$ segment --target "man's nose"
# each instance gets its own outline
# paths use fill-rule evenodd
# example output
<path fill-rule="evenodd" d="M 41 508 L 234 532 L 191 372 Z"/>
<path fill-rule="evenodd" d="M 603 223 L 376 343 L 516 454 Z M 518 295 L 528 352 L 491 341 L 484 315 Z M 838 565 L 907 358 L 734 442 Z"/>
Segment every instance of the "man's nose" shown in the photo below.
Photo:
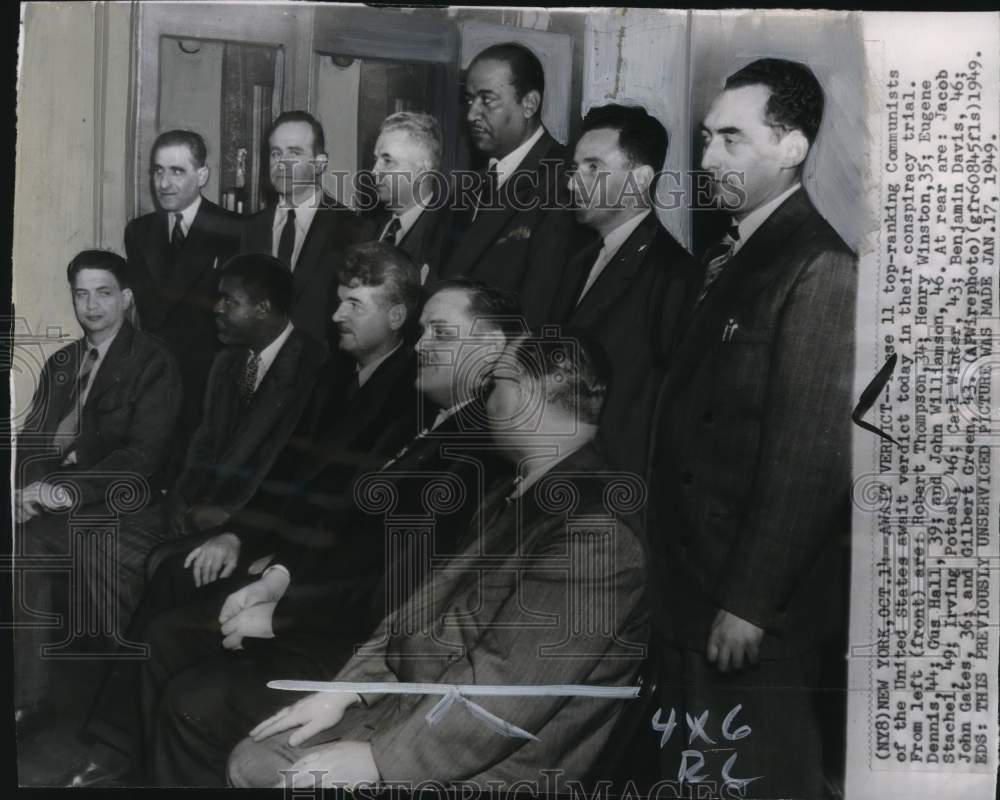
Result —
<path fill-rule="evenodd" d="M 159 174 L 157 178 L 157 185 L 160 189 L 164 189 L 169 188 L 172 182 L 170 177 L 168 173 L 164 172 Z"/>
<path fill-rule="evenodd" d="M 478 99 L 470 103 L 469 103 L 466 114 L 466 120 L 471 123 L 481 118 L 482 114 L 482 109 L 481 104 Z"/>
<path fill-rule="evenodd" d="M 715 137 L 706 141 L 703 145 L 703 149 L 701 161 L 701 167 L 704 169 L 714 169 L 718 167 L 720 163 L 719 156 L 719 147 L 716 142 Z"/>
<path fill-rule="evenodd" d="M 213 306 L 213 313 L 220 316 L 224 315 L 224 306 L 223 301 L 220 297 Z"/>

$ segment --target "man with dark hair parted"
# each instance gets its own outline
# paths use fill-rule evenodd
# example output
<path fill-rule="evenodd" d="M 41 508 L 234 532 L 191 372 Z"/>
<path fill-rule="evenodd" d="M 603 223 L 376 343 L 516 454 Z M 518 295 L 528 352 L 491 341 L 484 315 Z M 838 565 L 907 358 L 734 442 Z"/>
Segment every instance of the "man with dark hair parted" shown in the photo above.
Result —
<path fill-rule="evenodd" d="M 292 320 L 296 327 L 325 345 L 327 339 L 326 330 L 329 319 L 328 298 L 335 285 L 346 247 L 372 238 L 372 226 L 325 192 L 321 182 L 328 160 L 323 129 L 318 120 L 306 111 L 296 110 L 282 113 L 273 122 L 268 134 L 270 158 L 270 182 L 277 195 L 275 206 L 260 211 L 246 221 L 240 245 L 240 253 L 263 252 L 271 255 L 289 267 L 293 274 Z"/>
<path fill-rule="evenodd" d="M 473 192 L 456 191 L 447 256 L 442 274 L 446 277 L 463 276 L 518 293 L 527 320 L 531 326 L 551 322 L 551 305 L 564 280 L 567 259 L 592 237 L 589 231 L 577 225 L 570 209 L 565 182 L 566 150 L 545 129 L 540 118 L 546 82 L 540 59 L 524 45 L 511 43 L 489 46 L 474 58 L 465 75 L 466 126 L 472 147 L 488 164 Z"/>
<path fill-rule="evenodd" d="M 724 765 L 727 753 L 707 755 L 703 772 L 757 797 L 818 797 L 823 795 L 822 737 L 815 705 L 824 649 L 845 623 L 838 599 L 850 519 L 852 389 L 857 268 L 854 254 L 815 208 L 801 184 L 803 166 L 816 141 L 823 112 L 823 90 L 809 67 L 799 63 L 766 57 L 731 74 L 704 118 L 702 167 L 710 173 L 717 201 L 731 216 L 730 232 L 704 255 L 705 275 L 685 331 L 661 388 L 651 461 L 650 580 L 655 637 L 663 655 L 663 716 L 672 708 L 719 722 L 736 709 L 734 725 L 746 724 L 753 734 L 740 739 L 736 764 Z M 679 753 L 668 748 L 660 752 L 663 777 L 677 777 Z M 684 687 L 679 698 L 665 690 L 670 685 Z"/>
<path fill-rule="evenodd" d="M 160 134 L 154 142 L 150 160 L 150 185 L 158 211 L 135 218 L 125 228 L 124 245 L 134 286 L 139 325 L 162 339 L 173 353 L 181 372 L 183 395 L 179 432 L 173 443 L 173 458 L 182 459 L 187 440 L 200 422 L 204 387 L 212 361 L 219 348 L 214 326 L 213 309 L 216 284 L 214 271 L 239 250 L 241 218 L 206 199 L 201 193 L 209 179 L 206 144 L 200 134 L 186 130 L 172 130 Z"/>

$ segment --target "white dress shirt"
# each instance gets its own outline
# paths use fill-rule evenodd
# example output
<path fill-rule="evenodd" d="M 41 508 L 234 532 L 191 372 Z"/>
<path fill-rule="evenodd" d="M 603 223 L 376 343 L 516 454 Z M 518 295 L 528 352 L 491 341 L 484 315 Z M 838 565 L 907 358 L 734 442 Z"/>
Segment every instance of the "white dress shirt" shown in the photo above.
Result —
<path fill-rule="evenodd" d="M 424 208 L 419 202 L 405 211 L 401 214 L 393 214 L 380 233 L 379 237 L 380 241 L 385 234 L 394 219 L 399 219 L 400 223 L 400 227 L 396 237 L 396 244 L 400 243 L 419 218 Z"/>
<path fill-rule="evenodd" d="M 797 182 L 795 184 L 779 195 L 748 214 L 743 220 L 738 223 L 739 237 L 733 248 L 733 254 L 739 251 L 752 234 L 767 220 L 776 209 L 796 191 L 801 188 L 801 183 Z"/>
<path fill-rule="evenodd" d="M 200 193 L 193 202 L 186 208 L 179 212 L 168 212 L 168 239 L 172 238 L 174 226 L 177 224 L 176 213 L 181 213 L 181 230 L 185 237 L 189 234 L 192 225 L 195 217 L 201 204 L 202 198 Z"/>
<path fill-rule="evenodd" d="M 608 233 L 604 238 L 604 243 L 591 269 L 586 282 L 577 301 L 578 304 L 593 285 L 624 243 L 652 211 L 648 209 L 627 220 Z"/>
<path fill-rule="evenodd" d="M 322 198 L 321 192 L 316 188 L 312 197 L 295 207 L 295 239 L 290 268 L 294 271 L 303 245 Z M 281 234 L 283 230 L 287 216 L 288 208 L 293 207 L 290 198 L 285 198 L 284 204 L 276 207 L 273 221 L 272 236 L 272 256 L 277 258 Z"/>
<path fill-rule="evenodd" d="M 253 389 L 257 390 L 281 349 L 293 330 L 293 326 L 290 321 L 278 336 L 256 356 L 259 358 L 258 368 L 255 383 Z M 254 356 L 252 350 L 248 357 L 247 364 Z"/>
<path fill-rule="evenodd" d="M 511 153 L 500 159 L 490 158 L 489 167 L 495 166 L 497 177 L 497 187 L 502 186 L 509 176 L 518 169 L 521 163 L 532 148 L 539 140 L 545 132 L 544 126 L 540 125 L 531 137 L 516 148 Z"/>

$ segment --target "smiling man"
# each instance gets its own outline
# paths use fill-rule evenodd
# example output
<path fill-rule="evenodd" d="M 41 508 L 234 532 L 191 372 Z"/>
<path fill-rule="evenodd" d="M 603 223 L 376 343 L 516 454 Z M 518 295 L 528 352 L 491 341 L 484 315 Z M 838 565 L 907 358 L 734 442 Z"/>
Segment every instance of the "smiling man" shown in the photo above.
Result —
<path fill-rule="evenodd" d="M 188 437 L 193 433 L 201 417 L 203 390 L 217 347 L 212 311 L 215 288 L 215 269 L 239 250 L 240 218 L 204 198 L 201 193 L 209 178 L 206 146 L 201 136 L 193 131 L 175 130 L 160 134 L 153 145 L 150 166 L 150 184 L 158 211 L 133 219 L 125 229 L 125 249 L 135 289 L 137 310 L 142 328 L 164 340 L 180 366 L 183 391 L 180 431 L 174 442 L 175 458 L 182 456 Z"/>
<path fill-rule="evenodd" d="M 240 243 L 240 253 L 260 252 L 270 254 L 286 265 L 293 272 L 292 320 L 297 328 L 326 344 L 326 329 L 329 318 L 327 304 L 332 284 L 343 262 L 343 251 L 348 246 L 372 238 L 371 226 L 323 191 L 322 180 L 328 160 L 323 129 L 318 120 L 306 111 L 295 110 L 282 113 L 274 120 L 268 134 L 269 150 L 269 177 L 278 201 L 247 220 Z"/>
<path fill-rule="evenodd" d="M 81 515 L 116 516 L 106 505 L 106 494 L 115 481 L 125 476 L 151 482 L 155 491 L 180 408 L 179 373 L 173 358 L 161 341 L 134 328 L 125 316 L 133 300 L 125 259 L 111 252 L 87 249 L 73 258 L 67 270 L 74 310 L 84 336 L 58 351 L 45 363 L 24 428 L 18 433 L 14 505 L 18 543 L 15 552 L 66 556 L 71 550 L 65 511 L 74 506 Z M 27 724 L 33 713 L 37 719 L 49 695 L 48 660 L 40 657 L 39 646 L 57 638 L 58 631 L 39 625 L 39 619 L 15 608 L 24 629 L 17 632 L 16 702 L 18 724 Z M 54 572 L 30 572 L 25 575 L 23 590 L 26 607 L 36 612 L 60 612 L 66 625 L 65 575 Z M 75 589 L 105 604 L 118 588 L 101 583 L 110 577 L 95 569 L 85 574 L 88 583 Z M 123 530 L 117 538 L 118 552 L 141 563 L 151 543 L 129 537 Z M 71 491 L 56 491 L 56 474 L 60 484 L 70 484 Z"/>
<path fill-rule="evenodd" d="M 815 704 L 824 647 L 843 623 L 837 602 L 849 522 L 851 470 L 850 452 L 856 277 L 855 256 L 815 208 L 800 183 L 804 163 L 818 136 L 823 112 L 823 89 L 807 65 L 778 59 L 760 59 L 731 74 L 704 119 L 702 166 L 712 174 L 719 203 L 732 214 L 730 232 L 704 255 L 705 275 L 688 325 L 662 385 L 653 442 L 649 536 L 653 619 L 665 670 L 658 685 L 684 687 L 679 703 L 694 719 L 705 713 L 717 722 L 734 708 L 754 733 L 740 742 L 736 778 L 752 778 L 746 792 L 755 797 L 822 797 L 822 744 Z M 679 752 L 662 761 L 662 777 L 677 777 Z M 715 753 L 705 761 L 705 771 L 719 776 L 723 767 Z M 665 694 L 661 708 L 677 707 L 678 698 Z"/>
<path fill-rule="evenodd" d="M 586 229 L 578 228 L 569 207 L 565 183 L 566 150 L 545 129 L 540 119 L 546 80 L 538 57 L 519 43 L 493 45 L 477 55 L 468 68 L 465 84 L 466 127 L 473 149 L 488 162 L 474 193 L 456 193 L 444 277 L 461 276 L 517 292 L 530 325 L 549 323 L 552 302 L 563 280 L 567 259 L 592 237 Z"/>

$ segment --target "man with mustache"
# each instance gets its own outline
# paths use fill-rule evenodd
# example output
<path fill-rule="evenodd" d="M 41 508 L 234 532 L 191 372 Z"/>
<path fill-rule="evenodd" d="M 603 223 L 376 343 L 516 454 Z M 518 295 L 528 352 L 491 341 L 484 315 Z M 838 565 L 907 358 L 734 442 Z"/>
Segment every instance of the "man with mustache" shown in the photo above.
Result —
<path fill-rule="evenodd" d="M 328 161 L 323 130 L 318 120 L 306 111 L 295 110 L 281 113 L 274 121 L 268 135 L 270 158 L 270 181 L 278 197 L 274 205 L 259 212 L 246 221 L 240 244 L 240 253 L 261 252 L 270 254 L 289 267 L 293 274 L 292 320 L 296 327 L 322 343 L 326 343 L 326 328 L 329 320 L 327 301 L 338 271 L 343 264 L 343 252 L 346 247 L 372 238 L 371 226 L 354 213 L 325 193 L 322 186 L 322 177 Z"/>
<path fill-rule="evenodd" d="M 594 237 L 587 229 L 577 226 L 569 206 L 565 182 L 566 151 L 545 129 L 540 119 L 546 78 L 537 56 L 521 44 L 509 43 L 490 46 L 476 56 L 468 68 L 465 85 L 466 125 L 473 149 L 489 163 L 473 193 L 456 192 L 446 263 L 442 274 L 446 277 L 462 276 L 518 293 L 528 324 L 535 325 L 551 322 L 551 304 L 563 280 L 568 257 Z"/>
<path fill-rule="evenodd" d="M 192 131 L 174 130 L 161 133 L 153 144 L 150 167 L 150 182 L 158 211 L 134 219 L 125 228 L 124 241 L 141 327 L 165 341 L 180 367 L 183 393 L 179 432 L 172 442 L 174 459 L 182 458 L 187 441 L 201 419 L 203 391 L 212 361 L 218 349 L 212 312 L 216 283 L 214 270 L 239 250 L 241 219 L 200 194 L 209 179 L 204 138 Z"/>

